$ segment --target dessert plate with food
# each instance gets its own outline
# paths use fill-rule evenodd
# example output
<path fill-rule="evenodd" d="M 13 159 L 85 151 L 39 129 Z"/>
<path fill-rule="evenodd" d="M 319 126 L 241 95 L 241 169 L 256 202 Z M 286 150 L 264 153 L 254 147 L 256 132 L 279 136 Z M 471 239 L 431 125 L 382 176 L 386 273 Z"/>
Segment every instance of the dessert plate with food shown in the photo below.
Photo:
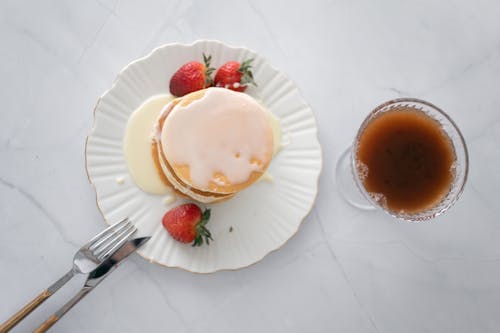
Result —
<path fill-rule="evenodd" d="M 256 53 L 245 48 L 231 47 L 217 41 L 201 40 L 188 45 L 170 44 L 157 48 L 148 55 L 131 63 L 121 71 L 112 87 L 100 97 L 94 111 L 94 124 L 86 142 L 86 162 L 89 179 L 96 191 L 97 205 L 108 224 L 128 216 L 142 234 L 152 236 L 151 241 L 137 252 L 152 262 L 200 273 L 242 268 L 257 262 L 270 252 L 279 248 L 296 233 L 302 221 L 312 208 L 317 192 L 318 180 L 322 165 L 322 157 L 314 115 L 292 81 Z"/>

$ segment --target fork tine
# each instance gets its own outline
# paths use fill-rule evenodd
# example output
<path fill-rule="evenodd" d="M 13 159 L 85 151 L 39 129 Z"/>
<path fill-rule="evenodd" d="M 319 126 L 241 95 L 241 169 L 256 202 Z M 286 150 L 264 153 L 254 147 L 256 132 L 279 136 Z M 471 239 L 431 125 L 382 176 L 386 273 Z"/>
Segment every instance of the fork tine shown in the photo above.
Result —
<path fill-rule="evenodd" d="M 126 242 L 131 235 L 135 233 L 137 229 L 135 227 L 129 231 L 122 239 L 107 251 L 103 254 L 99 256 L 99 260 L 104 260 L 108 258 L 111 255 Z"/>
<path fill-rule="evenodd" d="M 102 235 L 100 239 L 98 239 L 93 242 L 89 243 L 88 248 L 88 249 L 92 251 L 98 248 L 103 244 L 109 240 L 110 238 L 114 237 L 118 234 L 124 229 L 129 227 L 132 225 L 128 218 L 126 223 L 121 223 L 120 221 L 119 226 L 117 223 L 117 228 L 115 228 L 111 230 L 109 230 L 108 234 L 106 234 Z"/>
<path fill-rule="evenodd" d="M 122 220 L 111 225 L 93 237 L 92 238 L 87 244 L 89 245 L 100 238 L 105 234 L 112 230 L 113 229 L 121 225 L 122 224 L 127 223 L 129 222 L 128 217 L 127 217 Z"/>
<path fill-rule="evenodd" d="M 103 258 L 102 254 L 108 252 L 110 248 L 113 248 L 116 244 L 121 242 L 125 242 L 130 235 L 134 233 L 137 229 L 132 225 L 128 225 L 125 229 L 118 234 L 116 234 L 114 238 L 105 245 L 101 246 L 93 251 L 94 255 L 100 260 Z"/>

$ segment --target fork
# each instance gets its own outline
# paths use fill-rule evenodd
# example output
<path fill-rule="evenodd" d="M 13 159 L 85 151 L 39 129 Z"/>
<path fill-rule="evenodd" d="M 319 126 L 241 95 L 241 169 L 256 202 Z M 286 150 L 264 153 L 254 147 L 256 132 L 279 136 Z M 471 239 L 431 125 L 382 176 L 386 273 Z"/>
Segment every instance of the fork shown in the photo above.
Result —
<path fill-rule="evenodd" d="M 8 332 L 10 330 L 24 318 L 52 295 L 77 274 L 88 274 L 98 266 L 125 243 L 127 240 L 136 230 L 127 217 L 119 222 L 110 226 L 95 236 L 78 250 L 74 256 L 72 268 L 58 280 L 37 296 L 0 326 L 0 333 Z"/>

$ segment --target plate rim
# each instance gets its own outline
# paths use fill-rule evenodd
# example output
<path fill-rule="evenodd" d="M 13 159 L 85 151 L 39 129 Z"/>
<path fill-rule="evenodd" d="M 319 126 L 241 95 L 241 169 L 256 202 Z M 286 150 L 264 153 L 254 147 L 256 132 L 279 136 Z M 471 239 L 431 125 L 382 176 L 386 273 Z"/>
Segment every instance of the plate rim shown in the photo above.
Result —
<path fill-rule="evenodd" d="M 262 56 L 254 50 L 244 46 L 233 46 L 216 39 L 197 39 L 190 43 L 175 42 L 163 44 L 154 48 L 147 54 L 130 62 L 121 69 L 115 77 L 110 87 L 103 92 L 98 98 L 92 112 L 92 123 L 85 140 L 84 151 L 85 171 L 89 182 L 95 195 L 96 206 L 103 219 L 105 224 L 110 225 L 110 224 L 99 204 L 97 189 L 90 176 L 88 163 L 87 152 L 89 139 L 95 129 L 96 121 L 96 112 L 102 99 L 116 86 L 117 82 L 126 70 L 133 65 L 137 63 L 145 60 L 157 52 L 164 48 L 179 46 L 184 47 L 191 47 L 199 43 L 215 43 L 227 48 L 247 50 L 259 56 L 269 66 L 278 73 L 293 83 L 294 88 L 297 90 L 298 96 L 310 110 L 314 123 L 315 139 L 318 144 L 319 154 L 319 166 L 315 183 L 315 193 L 310 206 L 299 222 L 297 227 L 284 242 L 277 247 L 269 251 L 249 264 L 233 268 L 228 268 L 224 267 L 202 272 L 194 271 L 179 265 L 168 265 L 147 257 L 138 251 L 135 252 L 143 259 L 166 268 L 180 269 L 190 273 L 203 275 L 208 274 L 212 274 L 223 271 L 236 271 L 248 268 L 260 262 L 269 255 L 279 250 L 287 244 L 298 232 L 301 228 L 306 218 L 310 215 L 314 208 L 319 194 L 319 182 L 323 169 L 323 148 L 319 139 L 319 135 L 318 122 L 315 115 L 310 106 L 303 97 L 301 90 L 288 75 L 271 64 L 266 57 Z"/>

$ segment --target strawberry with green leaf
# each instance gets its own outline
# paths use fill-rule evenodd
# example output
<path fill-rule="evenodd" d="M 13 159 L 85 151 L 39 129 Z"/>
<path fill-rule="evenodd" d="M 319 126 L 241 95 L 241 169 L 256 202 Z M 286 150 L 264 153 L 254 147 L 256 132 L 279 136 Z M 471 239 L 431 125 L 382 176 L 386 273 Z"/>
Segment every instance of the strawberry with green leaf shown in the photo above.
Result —
<path fill-rule="evenodd" d="M 188 203 L 173 208 L 165 214 L 162 220 L 162 224 L 172 237 L 176 240 L 183 243 L 192 243 L 192 246 L 201 246 L 204 242 L 208 245 L 212 237 L 210 231 L 205 227 L 210 218 L 210 209 L 201 210 L 196 204 Z"/>
<path fill-rule="evenodd" d="M 211 55 L 207 56 L 203 53 L 203 63 L 196 61 L 189 62 L 183 65 L 175 72 L 170 81 L 169 87 L 171 94 L 177 97 L 180 97 L 192 92 L 197 91 L 209 87 L 213 85 L 213 81 L 211 76 L 215 68 L 211 67 L 210 63 L 211 61 Z"/>
<path fill-rule="evenodd" d="M 245 91 L 248 85 L 252 85 L 256 86 L 253 75 L 252 70 L 252 63 L 254 58 L 243 61 L 240 65 L 240 63 L 236 61 L 230 61 L 220 66 L 216 73 L 214 80 L 214 85 L 217 87 L 221 87 L 241 92 Z"/>

